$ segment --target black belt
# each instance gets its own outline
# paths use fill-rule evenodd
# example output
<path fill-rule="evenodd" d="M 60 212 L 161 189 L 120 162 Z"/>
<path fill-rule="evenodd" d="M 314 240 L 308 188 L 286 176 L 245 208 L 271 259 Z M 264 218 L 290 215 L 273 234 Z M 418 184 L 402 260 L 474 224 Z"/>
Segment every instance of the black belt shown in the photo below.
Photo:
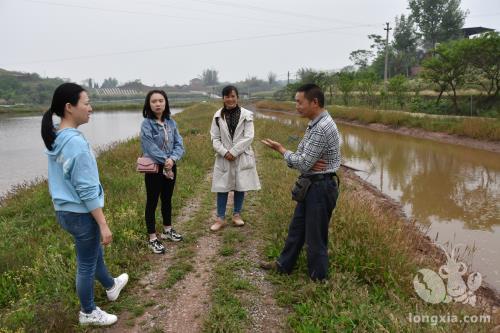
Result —
<path fill-rule="evenodd" d="M 321 181 L 326 180 L 330 180 L 334 178 L 334 177 L 338 180 L 338 178 L 335 172 L 334 173 L 316 174 L 311 175 L 302 177 L 310 179 L 313 182 Z M 338 181 L 336 182 L 338 183 Z"/>

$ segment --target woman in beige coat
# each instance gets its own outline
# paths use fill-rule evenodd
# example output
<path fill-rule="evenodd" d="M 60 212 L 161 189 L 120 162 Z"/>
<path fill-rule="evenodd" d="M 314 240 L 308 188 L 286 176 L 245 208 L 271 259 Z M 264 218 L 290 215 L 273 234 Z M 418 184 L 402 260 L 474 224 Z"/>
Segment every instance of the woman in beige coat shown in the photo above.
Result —
<path fill-rule="evenodd" d="M 240 215 L 243 204 L 245 191 L 260 190 L 260 184 L 256 168 L 254 153 L 251 146 L 254 137 L 253 112 L 242 108 L 238 104 L 238 89 L 233 86 L 226 86 L 222 91 L 224 106 L 216 112 L 213 118 L 210 131 L 213 147 L 216 153 L 212 184 L 212 192 L 217 192 L 217 218 L 215 223 L 209 228 L 213 231 L 217 231 L 225 225 L 225 214 L 228 196 L 228 192 L 234 191 L 234 207 L 232 221 L 235 226 L 243 226 L 244 222 Z"/>

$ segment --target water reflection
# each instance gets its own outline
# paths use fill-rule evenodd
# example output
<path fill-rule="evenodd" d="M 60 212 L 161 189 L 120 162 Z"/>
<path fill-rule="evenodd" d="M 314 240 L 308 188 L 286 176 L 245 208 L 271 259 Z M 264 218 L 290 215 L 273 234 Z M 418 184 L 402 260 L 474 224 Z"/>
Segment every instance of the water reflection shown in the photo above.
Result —
<path fill-rule="evenodd" d="M 343 154 L 348 164 L 368 172 L 366 176 L 367 180 L 402 203 L 409 214 L 418 219 L 421 224 L 430 225 L 434 218 L 444 221 L 462 220 L 469 229 L 491 230 L 492 225 L 499 224 L 500 208 L 500 158 L 497 154 L 445 144 L 440 144 L 427 140 L 414 139 L 399 135 L 376 132 L 351 126 L 341 125 L 340 130 L 344 141 Z"/>
<path fill-rule="evenodd" d="M 431 238 L 442 244 L 446 243 L 457 244 L 462 243 L 475 248 L 470 269 L 482 272 L 485 282 L 500 291 L 499 257 L 500 253 L 500 154 L 390 133 L 384 133 L 350 125 L 338 124 L 343 142 L 342 151 L 344 162 L 348 165 L 364 171 L 357 174 L 383 192 L 401 203 L 407 215 L 415 219 Z M 265 117 L 305 128 L 305 123 L 293 116 L 270 112 Z"/>
<path fill-rule="evenodd" d="M 2 158 L 0 165 L 0 197 L 17 184 L 45 176 L 47 172 L 47 159 L 44 152 L 45 148 L 40 135 L 41 115 L 31 116 L 7 115 L 0 115 L 0 154 Z M 99 111 L 92 114 L 90 122 L 79 127 L 94 148 L 99 148 L 119 140 L 124 140 L 130 137 L 138 135 L 143 117 L 141 110 L 135 111 Z M 172 109 L 172 114 L 179 113 L 182 109 Z M 55 123 L 58 118 L 54 117 Z"/>

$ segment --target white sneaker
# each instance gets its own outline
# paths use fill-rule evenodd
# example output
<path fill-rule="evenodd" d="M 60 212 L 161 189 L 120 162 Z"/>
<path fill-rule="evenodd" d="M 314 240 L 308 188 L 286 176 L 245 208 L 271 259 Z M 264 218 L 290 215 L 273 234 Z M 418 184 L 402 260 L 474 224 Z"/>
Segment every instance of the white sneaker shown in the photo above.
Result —
<path fill-rule="evenodd" d="M 80 325 L 93 325 L 104 326 L 111 325 L 117 322 L 117 315 L 109 314 L 102 310 L 98 306 L 97 308 L 91 312 L 93 313 L 87 314 L 80 311 L 79 316 L 79 321 Z"/>
<path fill-rule="evenodd" d="M 114 285 L 111 289 L 107 290 L 106 291 L 107 296 L 108 300 L 113 301 L 115 301 L 118 297 L 120 293 L 120 291 L 124 288 L 128 281 L 129 277 L 127 273 L 124 273 L 114 279 L 115 284 Z"/>

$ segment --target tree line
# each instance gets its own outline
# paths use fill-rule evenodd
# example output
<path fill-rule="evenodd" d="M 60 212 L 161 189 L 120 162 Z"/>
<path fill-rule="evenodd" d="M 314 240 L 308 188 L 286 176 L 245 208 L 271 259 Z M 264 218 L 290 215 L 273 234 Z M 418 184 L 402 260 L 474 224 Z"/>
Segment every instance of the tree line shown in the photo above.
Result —
<path fill-rule="evenodd" d="M 315 71 L 310 68 L 302 68 L 297 73 L 298 81 L 277 92 L 274 97 L 281 99 L 288 99 L 292 97 L 297 85 L 307 82 L 314 82 L 324 89 L 331 103 L 349 105 L 360 105 L 381 108 L 393 108 L 432 113 L 467 114 L 490 116 L 498 116 L 500 112 L 499 94 L 500 86 L 500 35 L 493 31 L 487 32 L 476 38 L 464 38 L 462 29 L 467 12 L 460 9 L 460 0 L 409 0 L 410 15 L 396 17 L 393 38 L 389 44 L 381 35 L 371 34 L 367 36 L 372 42 L 370 50 L 355 50 L 349 55 L 353 64 L 335 72 Z M 387 52 L 389 78 L 388 82 L 383 82 L 386 52 Z"/>

